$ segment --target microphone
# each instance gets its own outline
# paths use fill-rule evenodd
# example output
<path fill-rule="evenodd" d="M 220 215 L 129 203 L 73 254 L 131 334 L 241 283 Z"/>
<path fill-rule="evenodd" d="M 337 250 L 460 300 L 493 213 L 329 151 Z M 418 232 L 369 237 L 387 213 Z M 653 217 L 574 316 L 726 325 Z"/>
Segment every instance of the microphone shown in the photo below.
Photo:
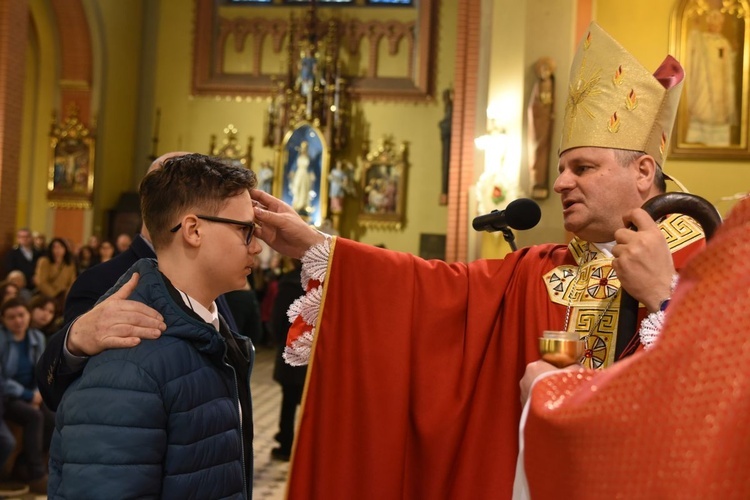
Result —
<path fill-rule="evenodd" d="M 508 228 L 519 230 L 524 230 L 532 228 L 541 220 L 541 210 L 539 206 L 535 201 L 525 198 L 521 198 L 509 203 L 506 209 L 501 211 L 494 210 L 488 214 L 478 216 L 473 219 L 472 225 L 475 231 L 489 231 L 487 232 L 501 231 Z"/>

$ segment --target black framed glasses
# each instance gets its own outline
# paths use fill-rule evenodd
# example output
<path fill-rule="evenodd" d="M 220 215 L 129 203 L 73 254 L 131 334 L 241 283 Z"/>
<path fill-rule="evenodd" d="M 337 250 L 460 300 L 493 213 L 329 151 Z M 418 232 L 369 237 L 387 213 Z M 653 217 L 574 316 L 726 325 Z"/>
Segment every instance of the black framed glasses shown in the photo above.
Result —
<path fill-rule="evenodd" d="M 242 221 L 214 216 L 202 215 L 196 215 L 195 216 L 200 219 L 212 222 L 241 226 L 243 229 L 243 236 L 245 241 L 245 245 L 249 245 L 251 243 L 257 224 L 253 222 Z M 169 231 L 173 233 L 177 232 L 183 224 L 180 222 Z"/>

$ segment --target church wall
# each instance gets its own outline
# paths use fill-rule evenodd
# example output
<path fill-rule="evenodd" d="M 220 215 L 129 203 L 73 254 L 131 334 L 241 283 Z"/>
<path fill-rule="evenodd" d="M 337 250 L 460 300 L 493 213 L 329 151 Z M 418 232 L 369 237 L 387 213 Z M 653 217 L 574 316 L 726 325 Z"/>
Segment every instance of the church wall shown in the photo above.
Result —
<path fill-rule="evenodd" d="M 616 2 L 609 0 L 598 0 L 595 5 L 597 21 L 639 59 L 649 69 L 656 69 L 669 51 L 669 26 L 672 10 L 676 2 L 656 2 L 648 0 L 634 0 L 627 2 Z M 739 192 L 747 192 L 750 187 L 750 170 L 747 162 L 715 160 L 688 160 L 667 158 L 665 170 L 679 180 L 693 193 L 701 196 L 716 205 L 720 212 L 725 213 L 733 206 L 734 201 L 721 201 L 722 197 L 731 196 Z"/>
<path fill-rule="evenodd" d="M 68 112 L 60 105 L 60 34 L 56 26 L 57 21 L 49 0 L 30 0 L 29 10 L 32 21 L 26 51 L 27 76 L 25 80 L 22 148 L 20 167 L 17 225 L 41 231 L 50 237 L 63 232 L 80 234 L 80 243 L 91 233 L 103 234 L 106 227 L 107 211 L 115 205 L 122 191 L 131 190 L 134 185 L 134 156 L 135 118 L 139 103 L 138 89 L 141 11 L 142 1 L 122 2 L 114 0 L 83 0 L 92 41 L 94 63 L 93 88 L 91 102 L 92 118 L 82 117 L 96 135 L 95 184 L 93 208 L 85 211 L 84 217 L 69 217 L 66 209 L 58 209 L 57 218 L 47 202 L 47 183 L 50 158 L 49 135 L 52 113 L 56 113 L 59 124 Z M 72 60 L 88 55 L 72 55 Z M 65 228 L 56 228 L 54 223 L 63 224 Z"/>
<path fill-rule="evenodd" d="M 33 0 L 29 2 L 30 20 L 26 50 L 26 76 L 24 82 L 24 97 L 21 154 L 19 169 L 19 178 L 17 212 L 17 227 L 23 226 L 49 234 L 52 229 L 50 211 L 46 201 L 49 153 L 49 136 L 50 122 L 56 96 L 55 87 L 59 72 L 55 24 L 48 2 L 41 0 Z"/>
<path fill-rule="evenodd" d="M 438 205 L 440 189 L 441 147 L 438 123 L 443 117 L 443 107 L 438 94 L 452 83 L 454 52 L 456 2 L 444 0 L 440 3 L 438 28 L 439 40 L 436 52 L 438 58 L 436 87 L 438 98 L 428 103 L 363 102 L 360 106 L 368 125 L 373 147 L 384 134 L 392 134 L 396 142 L 409 141 L 410 159 L 407 200 L 406 223 L 402 230 L 362 229 L 351 226 L 345 234 L 373 244 L 383 243 L 389 248 L 418 253 L 420 233 L 446 233 L 446 208 Z M 224 128 L 231 123 L 237 128 L 240 143 L 244 145 L 249 135 L 255 138 L 253 166 L 258 166 L 263 160 L 275 161 L 274 151 L 261 146 L 265 113 L 269 102 L 264 98 L 220 98 L 191 96 L 193 11 L 182 0 L 161 0 L 155 75 L 154 106 L 161 108 L 160 152 L 186 149 L 204 153 L 208 152 L 210 135 L 215 134 L 220 141 Z M 350 151 L 349 160 L 355 160 L 360 151 Z"/>
<path fill-rule="evenodd" d="M 581 0 L 529 0 L 525 2 L 514 2 L 510 0 L 492 1 L 490 34 L 489 81 L 487 100 L 488 115 L 507 131 L 504 169 L 518 181 L 517 192 L 506 201 L 529 196 L 530 190 L 526 144 L 528 122 L 526 109 L 536 77 L 532 66 L 541 57 L 551 57 L 556 63 L 554 113 L 555 118 L 550 150 L 548 182 L 550 195 L 547 199 L 537 200 L 542 210 L 542 218 L 536 228 L 515 233 L 518 247 L 547 242 L 564 242 L 566 237 L 562 225 L 562 213 L 559 198 L 551 189 L 557 173 L 557 155 L 565 106 L 568 74 L 576 42 L 575 28 Z M 483 233 L 480 237 L 479 255 L 486 258 L 501 257 L 510 250 L 500 234 Z M 486 157 L 484 166 L 491 168 L 491 158 Z M 482 173 L 478 168 L 477 177 Z"/>
<path fill-rule="evenodd" d="M 208 153 L 210 135 L 221 137 L 228 123 L 236 125 L 242 145 L 249 135 L 255 137 L 254 166 L 265 160 L 275 162 L 274 151 L 261 146 L 264 116 L 268 101 L 264 98 L 191 97 L 193 15 L 194 3 L 177 0 L 161 0 L 156 4 L 110 0 L 83 0 L 92 29 L 95 65 L 94 89 L 98 141 L 93 232 L 101 232 L 106 224 L 106 212 L 115 205 L 122 191 L 134 191 L 148 163 L 155 108 L 162 110 L 157 154 L 172 150 L 187 150 Z M 555 125 L 550 166 L 550 187 L 556 174 L 556 152 L 565 102 L 568 69 L 578 35 L 576 29 L 578 5 L 593 2 L 593 17 L 648 67 L 655 68 L 667 52 L 669 23 L 673 3 L 636 0 L 627 3 L 598 0 L 530 0 L 524 4 L 508 0 L 493 0 L 488 32 L 487 107 L 510 91 L 511 110 L 503 117 L 515 150 L 507 158 L 518 171 L 520 189 L 528 189 L 525 148 L 525 107 L 534 77 L 531 67 L 537 58 L 546 54 L 557 60 Z M 368 124 L 373 146 L 385 133 L 410 143 L 410 163 L 405 227 L 401 230 L 360 229 L 345 215 L 345 235 L 372 244 L 383 243 L 390 248 L 418 253 L 420 233 L 446 233 L 447 208 L 439 205 L 441 146 L 438 125 L 444 114 L 439 92 L 453 84 L 457 2 L 442 0 L 439 7 L 435 99 L 428 103 L 361 102 L 360 107 Z M 58 105 L 55 91 L 59 57 L 55 52 L 55 31 L 45 0 L 31 0 L 30 5 L 38 30 L 38 39 L 27 48 L 27 84 L 17 223 L 50 233 L 50 215 L 46 203 L 49 115 Z M 724 212 L 732 205 L 719 199 L 746 189 L 750 176 L 742 161 L 692 161 L 671 159 L 666 170 L 681 180 L 690 190 L 711 200 Z M 518 235 L 519 246 L 546 241 L 565 241 L 558 198 L 553 192 L 548 200 L 541 201 L 543 216 L 538 227 Z M 504 242 L 494 237 L 482 237 L 480 255 L 493 256 L 503 253 Z M 477 123 L 477 134 L 483 133 L 484 123 Z M 355 159 L 360 151 L 349 151 L 349 159 Z M 150 55 L 153 61 L 144 63 L 144 54 Z M 153 23 L 152 33 L 147 32 L 147 23 Z M 155 12 L 159 20 L 149 17 Z"/>
<path fill-rule="evenodd" d="M 115 206 L 122 192 L 136 189 L 140 178 L 139 169 L 143 169 L 148 158 L 137 158 L 134 146 L 136 139 L 136 121 L 140 103 L 139 88 L 143 5 L 142 1 L 90 0 L 85 3 L 87 16 L 92 29 L 92 40 L 94 64 L 94 96 L 92 106 L 96 120 L 97 145 L 95 211 L 97 215 L 93 221 L 92 232 L 102 234 L 107 224 L 107 211 Z"/>

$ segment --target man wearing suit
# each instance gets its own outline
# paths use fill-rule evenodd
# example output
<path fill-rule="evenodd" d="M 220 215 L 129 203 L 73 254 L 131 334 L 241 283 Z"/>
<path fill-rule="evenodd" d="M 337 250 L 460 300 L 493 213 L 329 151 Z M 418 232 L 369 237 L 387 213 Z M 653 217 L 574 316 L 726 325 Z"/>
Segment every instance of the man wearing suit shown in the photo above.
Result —
<path fill-rule="evenodd" d="M 141 303 L 125 299 L 138 283 L 137 274 L 121 289 L 121 293 L 115 294 L 94 307 L 96 303 L 136 261 L 142 258 L 156 258 L 145 224 L 128 249 L 114 258 L 86 270 L 76 279 L 67 296 L 64 313 L 65 326 L 48 340 L 46 349 L 36 365 L 36 375 L 40 392 L 47 406 L 55 412 L 67 387 L 79 377 L 89 357 L 106 349 L 134 347 L 143 339 L 157 339 L 166 327 L 160 314 Z M 237 327 L 224 296 L 220 296 L 216 301 L 219 312 L 232 331 L 237 331 Z M 159 167 L 168 158 L 190 153 L 172 152 L 161 156 L 152 163 L 149 171 Z"/>
<path fill-rule="evenodd" d="M 34 248 L 33 244 L 32 233 L 28 228 L 22 228 L 17 231 L 17 245 L 7 254 L 6 273 L 15 270 L 20 270 L 26 276 L 26 287 L 30 290 L 34 290 L 34 283 L 33 278 L 35 273 L 37 261 L 41 253 Z"/>

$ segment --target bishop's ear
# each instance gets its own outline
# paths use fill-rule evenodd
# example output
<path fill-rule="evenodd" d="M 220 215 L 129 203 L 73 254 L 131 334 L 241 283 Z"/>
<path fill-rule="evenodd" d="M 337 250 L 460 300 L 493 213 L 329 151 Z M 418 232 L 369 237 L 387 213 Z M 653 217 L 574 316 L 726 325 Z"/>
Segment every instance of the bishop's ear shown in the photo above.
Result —
<path fill-rule="evenodd" d="M 654 180 L 656 173 L 657 166 L 653 157 L 647 154 L 645 154 L 635 160 L 637 171 L 637 181 L 638 189 L 643 192 L 647 192 L 651 190 L 654 184 Z"/>

